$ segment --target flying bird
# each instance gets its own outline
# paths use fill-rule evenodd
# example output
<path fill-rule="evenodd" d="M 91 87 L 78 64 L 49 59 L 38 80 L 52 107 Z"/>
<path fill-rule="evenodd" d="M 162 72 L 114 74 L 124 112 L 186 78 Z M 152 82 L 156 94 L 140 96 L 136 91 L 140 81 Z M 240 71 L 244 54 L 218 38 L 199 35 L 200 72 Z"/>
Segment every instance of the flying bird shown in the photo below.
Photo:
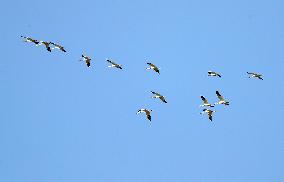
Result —
<path fill-rule="evenodd" d="M 41 40 L 39 45 L 43 45 L 41 44 L 45 45 L 46 49 L 50 52 L 51 52 L 51 47 L 50 46 L 51 42 L 42 41 Z"/>
<path fill-rule="evenodd" d="M 107 67 L 113 67 L 117 68 L 122 69 L 122 65 L 120 65 L 108 59 L 106 61 L 110 63 L 111 65 Z"/>
<path fill-rule="evenodd" d="M 221 78 L 221 75 L 219 73 L 212 71 L 208 71 L 208 76 L 217 76 Z"/>
<path fill-rule="evenodd" d="M 215 103 L 216 104 L 214 105 L 219 104 L 229 105 L 229 101 L 225 100 L 223 96 L 218 92 L 220 91 L 216 91 L 216 94 L 219 100 L 219 101 Z"/>
<path fill-rule="evenodd" d="M 255 78 L 259 78 L 257 79 L 263 80 L 262 75 L 257 73 L 249 72 L 246 73 L 250 75 L 249 78 L 254 77 Z"/>
<path fill-rule="evenodd" d="M 22 36 L 20 37 L 24 38 L 24 42 L 31 42 L 37 45 L 40 43 L 38 40 L 28 37 Z"/>
<path fill-rule="evenodd" d="M 204 111 L 199 114 L 203 114 L 207 113 L 209 120 L 212 121 L 212 116 L 214 112 L 217 112 L 209 109 L 204 109 L 202 110 Z"/>
<path fill-rule="evenodd" d="M 78 60 L 81 61 L 85 61 L 88 68 L 89 67 L 90 67 L 91 60 L 92 59 L 87 56 L 83 55 L 82 56 L 83 60 Z"/>
<path fill-rule="evenodd" d="M 58 49 L 64 52 L 66 52 L 66 51 L 63 46 L 60 45 L 55 43 L 50 42 L 50 44 L 51 44 L 55 46 L 51 49 Z"/>
<path fill-rule="evenodd" d="M 152 98 L 158 98 L 165 103 L 167 103 L 167 100 L 166 102 L 165 97 L 158 93 L 153 91 L 150 92 L 155 95 L 152 96 Z"/>
<path fill-rule="evenodd" d="M 146 115 L 148 120 L 151 121 L 151 114 L 152 110 L 143 109 L 139 109 L 137 113 L 135 114 L 138 114 L 144 112 Z"/>
<path fill-rule="evenodd" d="M 203 96 L 202 95 L 200 96 L 203 102 L 203 104 L 199 106 L 202 107 L 206 106 L 210 107 L 214 107 L 214 105 L 210 104 L 207 99 Z"/>
<path fill-rule="evenodd" d="M 159 68 L 155 65 L 151 63 L 147 63 L 150 67 L 146 69 L 148 70 L 152 69 L 159 74 L 160 74 Z"/>

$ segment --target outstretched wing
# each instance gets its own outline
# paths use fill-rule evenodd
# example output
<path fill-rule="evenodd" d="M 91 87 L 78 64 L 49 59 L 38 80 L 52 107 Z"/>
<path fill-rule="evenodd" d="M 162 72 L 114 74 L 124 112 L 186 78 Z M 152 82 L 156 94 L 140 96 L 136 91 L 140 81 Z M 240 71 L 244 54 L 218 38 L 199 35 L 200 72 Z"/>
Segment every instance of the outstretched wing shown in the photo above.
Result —
<path fill-rule="evenodd" d="M 158 93 L 153 91 L 151 91 L 151 93 L 157 95 L 158 96 L 162 96 Z"/>
<path fill-rule="evenodd" d="M 202 100 L 204 103 L 204 104 L 208 104 L 208 102 L 207 100 L 204 96 L 200 96 Z"/>
<path fill-rule="evenodd" d="M 208 113 L 209 120 L 212 121 L 212 115 L 209 115 Z"/>
<path fill-rule="evenodd" d="M 224 100 L 223 96 L 218 92 L 220 91 L 216 91 L 216 94 L 219 99 L 220 100 Z"/>
<path fill-rule="evenodd" d="M 168 103 L 167 102 L 164 97 L 165 96 L 161 96 L 159 97 L 164 103 Z"/>
<path fill-rule="evenodd" d="M 151 115 L 147 115 L 147 118 L 150 122 L 151 120 Z"/>
<path fill-rule="evenodd" d="M 159 70 L 156 66 L 152 69 L 154 69 L 154 71 L 158 73 L 159 74 L 160 74 Z"/>
<path fill-rule="evenodd" d="M 117 64 L 107 59 L 106 61 L 114 65 L 115 65 Z"/>

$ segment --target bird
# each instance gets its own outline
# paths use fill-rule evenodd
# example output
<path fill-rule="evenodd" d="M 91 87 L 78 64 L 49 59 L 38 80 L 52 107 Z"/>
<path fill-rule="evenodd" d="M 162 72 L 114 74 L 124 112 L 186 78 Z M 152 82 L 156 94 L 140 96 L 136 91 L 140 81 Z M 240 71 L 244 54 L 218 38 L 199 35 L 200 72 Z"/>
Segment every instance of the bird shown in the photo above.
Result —
<path fill-rule="evenodd" d="M 35 39 L 29 37 L 21 36 L 21 37 L 25 39 L 24 42 L 31 42 L 36 44 L 37 46 L 39 43 L 39 41 Z"/>
<path fill-rule="evenodd" d="M 38 45 L 40 45 L 44 44 L 46 48 L 50 53 L 51 51 L 51 47 L 50 46 L 51 42 L 41 41 L 40 40 L 40 44 Z"/>
<path fill-rule="evenodd" d="M 89 67 L 90 67 L 91 58 L 89 58 L 89 57 L 82 54 L 82 56 L 83 60 L 78 60 L 81 61 L 85 61 L 88 68 Z"/>
<path fill-rule="evenodd" d="M 151 114 L 152 110 L 144 109 L 139 109 L 137 113 L 135 114 L 138 114 L 144 112 L 146 115 L 148 120 L 151 121 Z"/>
<path fill-rule="evenodd" d="M 249 78 L 253 77 L 257 78 L 261 80 L 263 80 L 262 75 L 257 73 L 249 72 L 246 73 L 250 75 Z"/>
<path fill-rule="evenodd" d="M 106 61 L 110 63 L 111 65 L 107 67 L 113 67 L 117 68 L 122 69 L 122 65 L 120 65 L 108 59 Z"/>
<path fill-rule="evenodd" d="M 202 110 L 204 111 L 199 114 L 203 114 L 207 113 L 209 120 L 212 121 L 212 116 L 214 112 L 217 112 L 209 109 L 204 109 Z"/>
<path fill-rule="evenodd" d="M 208 76 L 217 76 L 221 78 L 221 75 L 219 73 L 212 71 L 208 71 Z"/>
<path fill-rule="evenodd" d="M 148 70 L 152 69 L 159 74 L 160 74 L 159 68 L 155 65 L 151 63 L 147 63 L 149 66 L 150 64 L 150 67 L 146 69 Z"/>
<path fill-rule="evenodd" d="M 63 46 L 60 45 L 52 42 L 49 43 L 55 46 L 51 49 L 56 49 L 56 48 L 64 52 L 66 52 L 66 51 Z"/>
<path fill-rule="evenodd" d="M 229 105 L 229 101 L 225 100 L 223 96 L 218 92 L 220 91 L 216 91 L 216 94 L 219 100 L 219 101 L 215 103 L 216 104 L 214 105 L 219 104 Z"/>
<path fill-rule="evenodd" d="M 209 107 L 214 107 L 214 105 L 210 104 L 205 97 L 201 95 L 202 96 L 200 96 L 204 104 L 200 105 L 200 107 L 208 106 Z"/>
<path fill-rule="evenodd" d="M 165 103 L 167 103 L 167 100 L 166 102 L 165 97 L 158 93 L 153 91 L 150 92 L 155 95 L 152 96 L 152 98 L 158 98 Z"/>

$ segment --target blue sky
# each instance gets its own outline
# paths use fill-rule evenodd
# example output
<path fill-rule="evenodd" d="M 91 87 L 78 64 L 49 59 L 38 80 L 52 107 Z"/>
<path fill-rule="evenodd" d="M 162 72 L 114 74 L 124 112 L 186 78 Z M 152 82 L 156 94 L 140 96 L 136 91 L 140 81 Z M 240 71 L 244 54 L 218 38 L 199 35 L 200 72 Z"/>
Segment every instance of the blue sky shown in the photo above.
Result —
<path fill-rule="evenodd" d="M 43 1 L 29 0 L 25 1 L 4 1 L 0 9 L 2 58 L 0 62 L 1 98 L 0 147 L 0 182 L 75 182 L 79 181 L 92 182 L 152 182 L 192 181 L 209 182 L 270 181 L 277 182 L 284 181 L 284 149 L 283 118 L 284 108 L 282 94 L 284 86 L 282 77 L 284 40 L 284 23 L 283 1 L 246 0 L 234 1 L 217 0 L 187 1 L 149 1 L 110 0 L 100 1 Z M 229 107 L 217 106 L 212 122 L 200 114 L 201 94 L 213 103 L 216 99 L 215 90 L 220 91 L 231 103 Z M 54 41 L 65 46 L 67 54 L 56 50 L 49 54 L 43 47 L 38 47 L 22 42 L 20 35 L 30 36 L 40 40 Z M 143 107 L 153 109 L 151 126 L 144 115 L 136 115 L 136 111 Z M 161 75 L 146 71 L 146 61 L 152 62 L 161 67 Z M 123 65 L 123 70 L 111 69 L 107 68 L 106 58 L 110 58 Z M 166 96 L 168 104 L 151 99 L 151 90 L 159 92 Z M 83 62 L 78 62 L 82 53 L 93 58 L 92 68 L 87 68 Z M 264 80 L 249 79 L 246 74 L 247 70 L 262 73 Z M 207 70 L 214 70 L 223 74 L 221 79 L 207 77 Z"/>

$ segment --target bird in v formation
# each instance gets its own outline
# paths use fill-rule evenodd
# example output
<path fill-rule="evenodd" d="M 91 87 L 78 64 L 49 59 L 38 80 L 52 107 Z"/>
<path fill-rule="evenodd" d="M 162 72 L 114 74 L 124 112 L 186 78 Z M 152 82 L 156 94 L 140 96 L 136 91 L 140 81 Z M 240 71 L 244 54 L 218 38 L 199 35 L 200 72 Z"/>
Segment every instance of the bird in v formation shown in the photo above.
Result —
<path fill-rule="evenodd" d="M 22 41 L 35 44 L 37 46 L 44 45 L 47 51 L 51 52 L 52 50 L 57 49 L 63 52 L 66 52 L 65 48 L 62 45 L 48 41 L 44 41 L 35 39 L 30 37 L 22 36 L 21 36 L 24 40 Z M 229 105 L 229 101 L 225 99 L 224 98 L 220 93 L 219 91 L 216 91 L 216 95 L 219 100 L 213 104 L 210 104 L 206 98 L 202 95 L 200 95 L 200 97 L 203 103 L 200 107 L 213 107 L 216 105 L 223 105 L 227 106 Z M 151 114 L 152 110 L 143 108 L 137 111 L 137 114 L 141 113 L 145 113 L 148 120 L 151 121 Z M 216 112 L 216 111 L 206 108 L 204 108 L 200 114 L 207 114 L 210 121 L 212 121 L 212 117 L 214 112 Z M 151 91 L 152 95 L 153 94 L 152 98 L 159 98 L 162 102 L 167 103 L 167 102 L 164 96 L 157 92 Z M 145 70 L 152 70 L 159 74 L 160 74 L 160 70 L 155 64 L 148 62 L 146 63 L 150 66 Z M 81 55 L 82 59 L 78 60 L 81 61 L 85 61 L 87 67 L 91 67 L 91 58 L 83 54 Z M 256 78 L 262 80 L 263 80 L 262 75 L 258 73 L 252 72 L 246 72 L 249 76 L 249 78 Z M 112 65 L 110 65 L 107 67 L 122 69 L 122 65 L 118 64 L 113 61 L 109 59 L 105 60 Z M 208 71 L 208 76 L 221 78 L 220 74 L 214 71 Z"/>

